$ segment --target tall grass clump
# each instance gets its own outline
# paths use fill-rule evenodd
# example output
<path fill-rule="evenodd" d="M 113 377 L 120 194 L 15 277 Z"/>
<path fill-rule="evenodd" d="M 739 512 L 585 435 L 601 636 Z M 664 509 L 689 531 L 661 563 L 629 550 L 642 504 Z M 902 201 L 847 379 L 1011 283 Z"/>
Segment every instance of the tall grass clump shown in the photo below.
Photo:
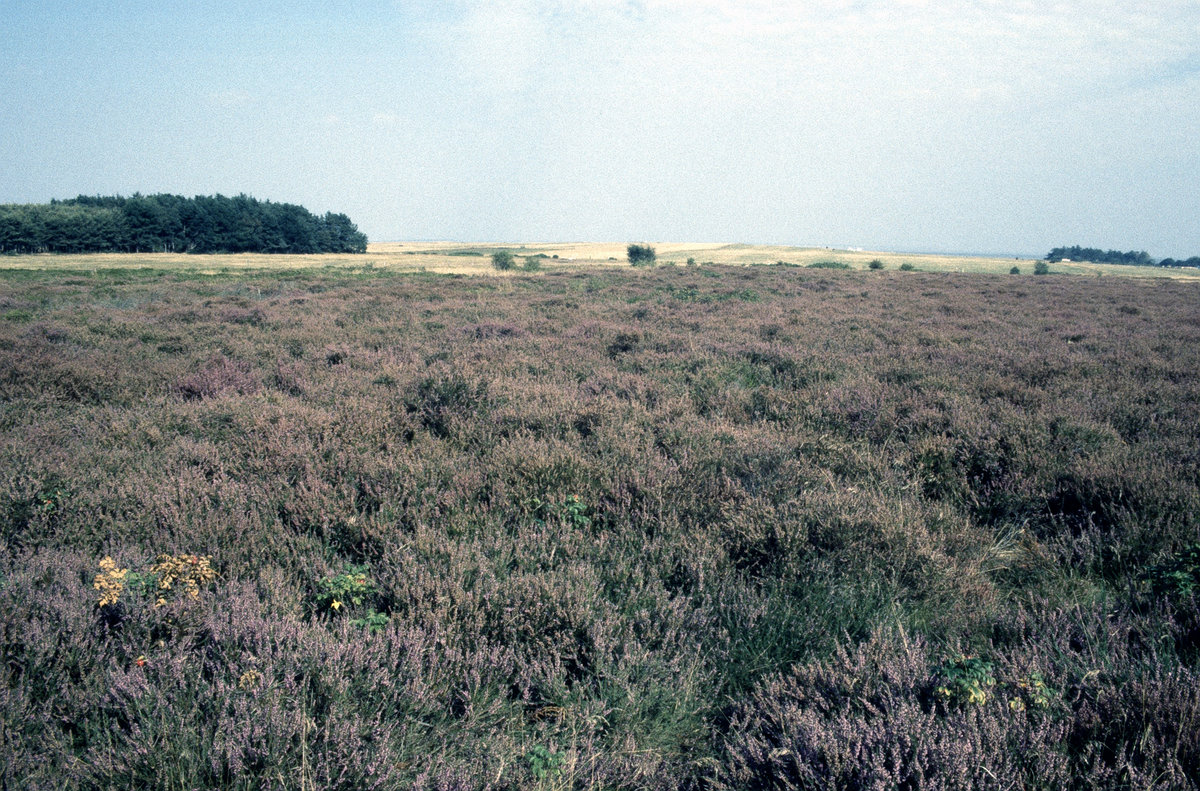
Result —
<path fill-rule="evenodd" d="M 503 279 L 323 269 L 201 275 L 174 270 L 0 274 L 0 787 L 15 788 L 943 788 L 1194 789 L 1200 771 L 1197 515 L 1200 511 L 1200 333 L 1192 283 L 1168 281 L 1130 291 L 1125 280 L 1064 278 L 1045 290 L 1003 275 L 872 277 L 860 271 L 706 265 L 634 271 L 610 268 Z"/>

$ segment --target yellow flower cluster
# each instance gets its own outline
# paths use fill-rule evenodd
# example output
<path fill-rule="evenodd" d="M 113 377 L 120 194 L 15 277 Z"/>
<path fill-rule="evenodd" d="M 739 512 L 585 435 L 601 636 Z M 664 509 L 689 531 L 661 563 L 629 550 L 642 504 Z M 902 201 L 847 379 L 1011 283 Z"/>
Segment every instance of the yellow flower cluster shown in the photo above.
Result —
<path fill-rule="evenodd" d="M 212 581 L 218 575 L 211 567 L 211 556 L 183 555 L 178 556 L 160 555 L 151 570 L 158 578 L 159 597 L 156 602 L 156 606 L 160 606 L 166 602 L 163 592 L 171 590 L 174 585 L 178 585 L 189 597 L 194 599 L 199 597 L 200 586 Z"/>
<path fill-rule="evenodd" d="M 99 561 L 100 572 L 94 579 L 93 587 L 100 593 L 99 606 L 103 607 L 116 604 L 128 584 L 136 591 L 146 592 L 152 587 L 157 591 L 156 607 L 166 604 L 167 598 L 171 590 L 181 590 L 191 599 L 199 598 L 200 587 L 216 579 L 217 573 L 211 566 L 211 556 L 184 555 L 175 556 L 161 554 L 148 573 L 132 573 L 127 569 L 119 568 L 110 556 Z"/>
<path fill-rule="evenodd" d="M 984 684 L 973 680 L 960 687 L 939 686 L 934 692 L 946 703 L 952 703 L 956 701 L 979 705 L 986 703 L 989 698 Z M 990 687 L 994 682 L 985 684 Z"/>
<path fill-rule="evenodd" d="M 99 605 L 100 607 L 116 604 L 124 588 L 124 581 L 129 569 L 120 569 L 112 558 L 107 556 L 99 562 L 101 572 L 95 577 L 93 585 L 94 589 L 100 592 Z"/>

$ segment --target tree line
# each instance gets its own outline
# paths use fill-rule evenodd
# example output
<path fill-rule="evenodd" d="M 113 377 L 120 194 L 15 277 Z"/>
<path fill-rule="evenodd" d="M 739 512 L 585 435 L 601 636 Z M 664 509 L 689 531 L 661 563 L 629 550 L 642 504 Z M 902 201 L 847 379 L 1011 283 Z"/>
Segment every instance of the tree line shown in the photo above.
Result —
<path fill-rule="evenodd" d="M 1200 255 L 1185 259 L 1166 258 L 1157 261 L 1149 256 L 1145 251 L 1132 251 L 1102 250 L 1095 248 L 1085 248 L 1077 245 L 1069 247 L 1056 247 L 1047 254 L 1044 260 L 1051 262 L 1057 262 L 1065 260 L 1143 266 L 1184 267 L 1200 267 Z"/>
<path fill-rule="evenodd" d="M 318 217 L 299 205 L 261 201 L 243 194 L 231 198 L 222 195 L 187 197 L 169 194 L 127 196 L 84 196 L 42 204 L 0 204 L 0 253 L 184 252 L 189 253 L 364 253 L 368 239 L 345 214 L 327 213 Z"/>

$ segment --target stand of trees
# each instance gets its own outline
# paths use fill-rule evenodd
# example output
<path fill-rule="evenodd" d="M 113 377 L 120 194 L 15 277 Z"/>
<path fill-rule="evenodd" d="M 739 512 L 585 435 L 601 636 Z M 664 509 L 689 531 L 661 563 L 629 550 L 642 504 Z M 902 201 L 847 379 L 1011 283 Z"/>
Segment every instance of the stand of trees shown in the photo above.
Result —
<path fill-rule="evenodd" d="M 137 194 L 130 197 L 112 196 L 84 196 L 48 204 L 0 204 L 0 253 L 180 252 L 197 253 L 364 253 L 368 239 L 345 214 L 328 213 L 318 217 L 299 205 L 257 200 L 244 194 L 231 198 L 220 195 L 189 198 L 166 194 L 144 196 Z"/>
<path fill-rule="evenodd" d="M 1078 246 L 1056 247 L 1047 254 L 1044 260 L 1054 262 L 1065 260 L 1143 266 L 1184 267 L 1200 267 L 1200 255 L 1185 259 L 1166 258 L 1157 262 L 1144 251 L 1131 251 L 1123 252 L 1115 250 L 1106 251 L 1095 248 L 1086 248 Z"/>

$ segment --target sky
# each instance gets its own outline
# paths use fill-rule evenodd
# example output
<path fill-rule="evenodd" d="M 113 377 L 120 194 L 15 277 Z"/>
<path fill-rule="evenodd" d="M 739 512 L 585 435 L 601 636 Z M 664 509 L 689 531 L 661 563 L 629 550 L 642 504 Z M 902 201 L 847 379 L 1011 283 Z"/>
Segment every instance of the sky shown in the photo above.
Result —
<path fill-rule="evenodd" d="M 1073 0 L 742 0 L 413 0 L 409 2 L 161 2 L 0 0 L 0 203 L 42 202 L 84 194 L 240 194 L 348 214 L 372 240 L 734 242 L 896 250 L 1041 255 L 1060 244 L 1146 251 L 1156 258 L 1200 256 L 1200 1 Z"/>

